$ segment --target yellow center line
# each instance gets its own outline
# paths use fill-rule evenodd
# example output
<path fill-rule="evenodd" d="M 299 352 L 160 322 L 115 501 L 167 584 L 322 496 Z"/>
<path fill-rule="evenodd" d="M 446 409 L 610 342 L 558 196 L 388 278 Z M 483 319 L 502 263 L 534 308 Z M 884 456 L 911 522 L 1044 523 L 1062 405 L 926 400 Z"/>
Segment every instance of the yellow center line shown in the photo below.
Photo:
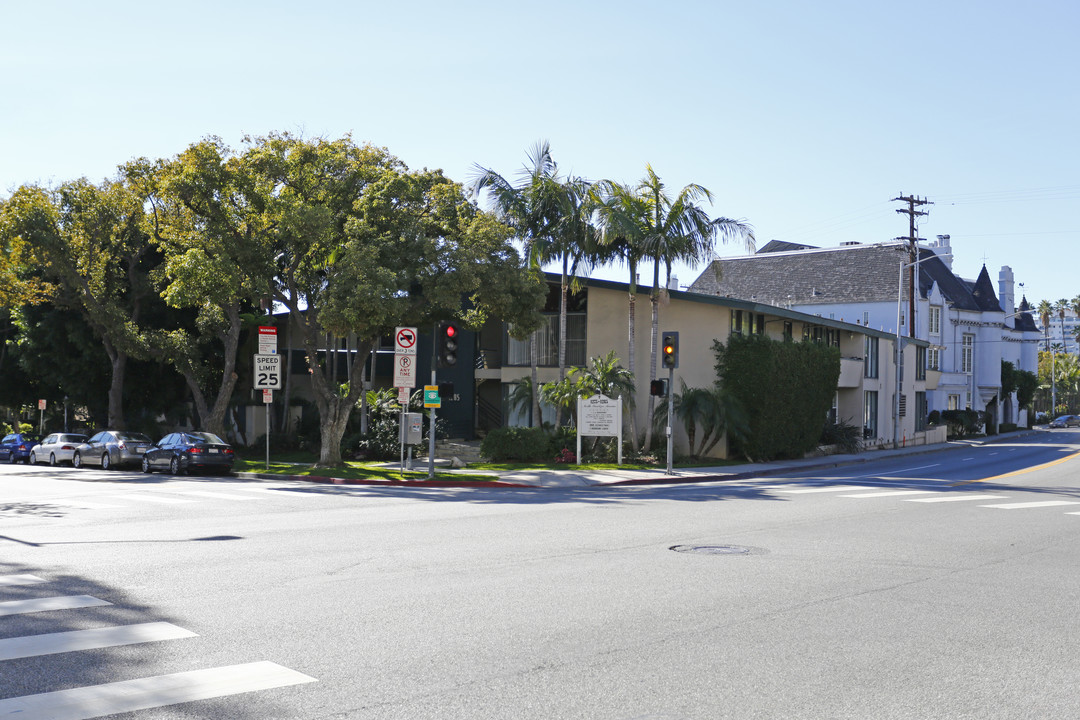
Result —
<path fill-rule="evenodd" d="M 966 481 L 952 484 L 948 487 L 957 487 L 975 483 L 996 480 L 1024 474 L 1061 464 L 1079 456 L 1080 452 L 1077 452 L 1050 462 L 995 476 L 979 479 Z"/>

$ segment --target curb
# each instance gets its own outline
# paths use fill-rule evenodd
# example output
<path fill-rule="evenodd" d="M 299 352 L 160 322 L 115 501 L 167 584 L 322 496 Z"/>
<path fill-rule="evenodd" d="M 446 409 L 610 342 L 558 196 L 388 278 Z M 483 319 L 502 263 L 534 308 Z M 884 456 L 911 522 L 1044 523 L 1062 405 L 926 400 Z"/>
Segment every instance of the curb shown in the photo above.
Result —
<path fill-rule="evenodd" d="M 249 479 L 272 480 L 284 480 L 322 484 L 388 487 L 440 487 L 445 488 L 464 487 L 487 488 L 523 488 L 542 489 L 535 486 L 498 480 L 486 481 L 422 480 L 385 480 L 338 478 L 327 476 L 287 475 L 279 474 L 244 472 L 236 472 L 235 476 Z"/>

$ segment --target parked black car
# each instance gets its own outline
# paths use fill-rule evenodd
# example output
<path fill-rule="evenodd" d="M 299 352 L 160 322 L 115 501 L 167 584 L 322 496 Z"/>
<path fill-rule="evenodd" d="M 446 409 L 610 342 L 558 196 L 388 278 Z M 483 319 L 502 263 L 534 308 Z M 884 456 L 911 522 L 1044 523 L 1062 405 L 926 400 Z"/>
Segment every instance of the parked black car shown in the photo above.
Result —
<path fill-rule="evenodd" d="M 233 448 L 216 435 L 206 432 L 179 432 L 167 435 L 146 451 L 142 458 L 142 469 L 144 473 L 149 473 L 156 469 L 166 470 L 175 475 L 195 471 L 217 471 L 226 474 L 231 473 L 235 457 Z"/>
<path fill-rule="evenodd" d="M 0 458 L 10 463 L 22 462 L 29 463 L 30 454 L 34 447 L 38 445 L 38 440 L 31 435 L 19 433 L 14 433 L 4 436 L 0 442 Z"/>

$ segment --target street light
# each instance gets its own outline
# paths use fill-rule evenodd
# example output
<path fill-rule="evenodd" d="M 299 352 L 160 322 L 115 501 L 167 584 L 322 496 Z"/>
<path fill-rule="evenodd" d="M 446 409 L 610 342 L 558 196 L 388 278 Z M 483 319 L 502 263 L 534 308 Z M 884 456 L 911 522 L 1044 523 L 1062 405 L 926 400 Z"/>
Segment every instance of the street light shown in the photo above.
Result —
<path fill-rule="evenodd" d="M 902 347 L 903 337 L 901 333 L 901 321 L 903 302 L 903 273 L 906 268 L 917 268 L 920 263 L 933 258 L 942 259 L 951 257 L 951 253 L 939 255 L 932 253 L 911 262 L 905 262 L 902 255 L 900 260 L 899 267 L 896 333 L 895 362 L 895 389 L 893 425 L 893 448 L 899 448 L 900 405 L 902 384 Z M 914 313 L 909 320 L 910 336 L 916 340 L 916 332 L 914 320 Z M 917 305 L 916 299 L 912 297 L 912 308 Z M 918 292 L 917 285 L 912 292 Z"/>

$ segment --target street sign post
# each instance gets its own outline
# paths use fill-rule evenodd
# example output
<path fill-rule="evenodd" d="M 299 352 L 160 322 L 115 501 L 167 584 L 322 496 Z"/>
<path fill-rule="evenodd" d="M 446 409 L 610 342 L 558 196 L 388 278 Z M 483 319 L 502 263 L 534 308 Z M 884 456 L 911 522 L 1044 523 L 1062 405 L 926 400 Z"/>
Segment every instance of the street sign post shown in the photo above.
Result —
<path fill-rule="evenodd" d="M 416 386 L 416 356 L 405 354 L 395 354 L 394 361 L 395 371 L 393 383 L 393 387 L 406 388 L 411 388 Z"/>
<path fill-rule="evenodd" d="M 397 327 L 395 333 L 395 353 L 414 355 L 417 353 L 417 341 L 418 335 L 416 327 Z"/>
<path fill-rule="evenodd" d="M 276 354 L 277 350 L 277 328 L 272 326 L 259 326 L 258 333 L 259 354 Z"/>
<path fill-rule="evenodd" d="M 276 354 L 256 354 L 254 358 L 255 371 L 254 376 L 254 389 L 265 390 L 272 390 L 281 389 L 281 357 Z"/>
<path fill-rule="evenodd" d="M 424 408 L 441 408 L 441 398 L 439 394 L 439 389 L 437 385 L 425 385 L 424 390 Z"/>

